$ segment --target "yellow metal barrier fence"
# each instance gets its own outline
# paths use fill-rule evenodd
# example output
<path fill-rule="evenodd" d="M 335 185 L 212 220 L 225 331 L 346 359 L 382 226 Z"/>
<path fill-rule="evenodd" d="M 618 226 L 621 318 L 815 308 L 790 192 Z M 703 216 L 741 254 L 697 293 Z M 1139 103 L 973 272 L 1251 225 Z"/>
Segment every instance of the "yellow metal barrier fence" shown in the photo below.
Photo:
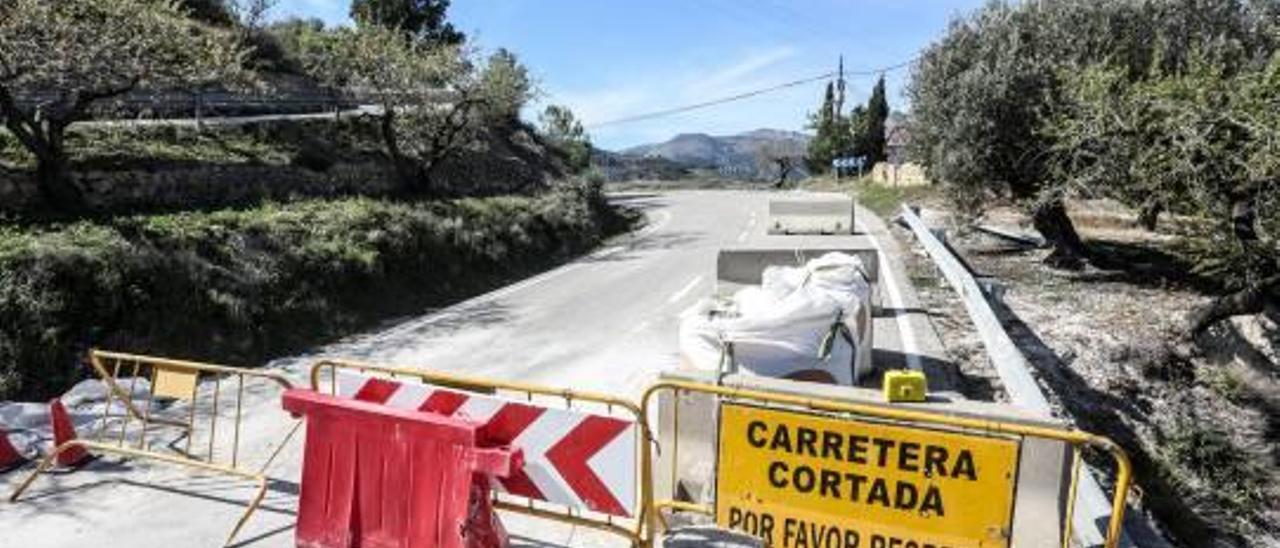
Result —
<path fill-rule="evenodd" d="M 264 462 L 255 467 L 246 466 L 240 454 L 240 447 L 247 382 L 250 390 L 258 390 L 254 382 L 279 390 L 292 388 L 291 382 L 279 372 L 238 368 L 219 365 L 97 350 L 89 354 L 89 362 L 106 387 L 106 399 L 102 413 L 92 433 L 80 432 L 82 438 L 63 443 L 41 460 L 37 467 L 10 495 L 10 502 L 17 501 L 38 476 L 50 468 L 58 455 L 79 446 L 92 452 L 117 454 L 126 457 L 148 459 L 255 482 L 257 489 L 248 506 L 228 535 L 226 544 L 230 544 L 261 503 L 268 485 L 265 472 L 302 423 L 297 421 Z M 230 414 L 230 442 L 217 443 L 219 434 L 228 435 L 219 424 L 223 414 Z M 230 397 L 223 392 L 224 381 L 229 385 Z M 221 405 L 229 398 L 231 405 Z"/>
<path fill-rule="evenodd" d="M 603 394 L 443 373 L 421 369 L 381 365 L 347 360 L 327 359 L 316 362 L 311 369 L 311 389 L 324 393 L 337 394 L 337 374 L 340 369 L 392 379 L 413 379 L 429 384 L 478 394 L 506 396 L 542 405 L 556 403 L 569 410 L 600 412 L 634 421 L 636 425 L 637 447 L 642 456 L 636 462 L 645 462 L 643 455 L 647 453 L 648 429 L 639 408 L 633 402 Z M 495 493 L 494 505 L 499 509 L 572 525 L 582 526 L 618 535 L 627 539 L 634 545 L 649 545 L 649 540 L 645 534 L 648 506 L 649 475 L 646 467 L 639 471 L 640 478 L 638 512 L 634 520 L 619 519 L 611 515 L 578 510 L 546 502 L 536 502 L 532 499 Z"/>
<path fill-rule="evenodd" d="M 828 416 L 865 418 L 912 427 L 924 427 L 938 431 L 1000 436 L 1034 437 L 1065 442 L 1072 447 L 1071 477 L 1064 525 L 1063 546 L 1067 546 L 1070 541 L 1071 510 L 1074 506 L 1082 447 L 1092 447 L 1111 455 L 1116 464 L 1116 475 L 1110 520 L 1107 527 L 1105 547 L 1115 548 L 1119 543 L 1132 472 L 1129 458 L 1119 446 L 1107 438 L 1076 430 L 943 414 L 913 408 L 871 405 L 857 402 L 805 397 L 791 394 L 676 380 L 664 380 L 651 385 L 642 396 L 640 415 L 647 418 L 654 417 L 654 397 L 667 391 L 673 395 L 673 431 L 671 453 L 672 493 L 677 492 L 678 459 L 674 455 L 678 452 L 680 397 L 682 393 L 710 395 L 716 398 L 715 406 L 718 411 L 726 403 L 763 406 L 767 409 L 816 412 Z M 649 485 L 654 465 L 652 451 L 643 452 L 641 468 L 645 471 L 646 489 L 642 490 L 649 520 L 647 526 L 650 539 L 664 527 L 663 509 L 714 515 L 715 509 L 708 505 L 673 499 L 656 500 Z M 705 421 L 709 417 L 701 416 L 697 420 Z"/>

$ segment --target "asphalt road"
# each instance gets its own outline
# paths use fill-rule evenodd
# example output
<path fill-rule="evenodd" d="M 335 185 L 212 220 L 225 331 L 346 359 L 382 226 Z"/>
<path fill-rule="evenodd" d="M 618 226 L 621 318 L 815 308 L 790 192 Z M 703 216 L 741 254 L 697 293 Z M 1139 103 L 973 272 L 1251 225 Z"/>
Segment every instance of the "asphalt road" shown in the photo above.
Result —
<path fill-rule="evenodd" d="M 273 364 L 303 382 L 307 366 L 319 356 L 336 356 L 603 392 L 634 398 L 655 375 L 676 365 L 678 313 L 713 290 L 716 251 L 723 246 L 780 242 L 763 232 L 769 192 L 691 191 L 616 196 L 614 200 L 646 211 L 647 227 L 579 260 L 446 309 L 392 323 L 386 327 L 320 348 L 313 354 L 280 360 Z M 81 472 L 41 479 L 21 504 L 0 504 L 0 530 L 5 546 L 82 547 L 104 542 L 121 547 L 217 546 L 236 519 L 251 491 L 241 482 L 178 471 L 171 467 L 106 459 Z M 884 223 L 860 209 L 861 227 L 884 252 L 886 315 L 877 319 L 877 349 L 915 364 L 941 358 L 937 339 L 917 305 L 895 257 L 899 248 L 882 234 Z M 241 546 L 292 546 L 300 461 L 300 439 L 294 437 L 268 472 L 274 482 L 263 507 L 240 535 Z M 273 451 L 290 424 L 270 390 L 248 401 L 243 449 L 247 454 L 264 456 Z M 566 527 L 552 527 L 515 516 L 504 516 L 515 538 L 534 545 L 599 545 L 615 538 Z M 809 237 L 790 236 L 784 242 L 802 247 Z M 12 472 L 2 478 L 11 485 L 21 476 Z"/>

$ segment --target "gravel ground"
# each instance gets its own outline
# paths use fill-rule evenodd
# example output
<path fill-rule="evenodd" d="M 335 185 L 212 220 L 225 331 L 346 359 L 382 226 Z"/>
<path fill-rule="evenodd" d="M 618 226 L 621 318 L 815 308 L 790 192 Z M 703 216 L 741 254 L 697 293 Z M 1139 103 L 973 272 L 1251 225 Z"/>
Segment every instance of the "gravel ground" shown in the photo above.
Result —
<path fill-rule="evenodd" d="M 1138 266 L 1126 271 L 1090 269 L 1079 272 L 1056 271 L 1041 265 L 1046 252 L 975 231 L 962 229 L 946 212 L 946 203 L 931 201 L 926 219 L 932 226 L 948 226 L 949 241 L 978 275 L 996 279 L 1006 284 L 1007 327 L 1032 363 L 1036 375 L 1056 409 L 1084 429 L 1106 434 L 1124 445 L 1134 458 L 1140 484 L 1131 498 L 1140 510 L 1152 513 L 1183 546 L 1280 546 L 1280 366 L 1276 366 L 1280 337 L 1275 315 L 1237 319 L 1198 341 L 1184 340 L 1186 313 L 1210 300 L 1202 285 L 1175 274 L 1181 266 L 1172 254 L 1150 252 L 1166 249 L 1171 237 L 1131 228 L 1129 213 L 1110 203 L 1073 204 L 1073 216 L 1083 236 L 1104 252 L 1133 259 Z M 971 398 L 999 401 L 1005 398 L 963 305 L 916 245 L 916 254 L 906 264 L 948 350 L 965 375 L 964 393 Z M 1016 231 L 1031 232 L 1018 211 L 1007 208 L 988 212 L 985 222 Z M 896 228 L 902 241 L 909 241 L 909 232 Z"/>

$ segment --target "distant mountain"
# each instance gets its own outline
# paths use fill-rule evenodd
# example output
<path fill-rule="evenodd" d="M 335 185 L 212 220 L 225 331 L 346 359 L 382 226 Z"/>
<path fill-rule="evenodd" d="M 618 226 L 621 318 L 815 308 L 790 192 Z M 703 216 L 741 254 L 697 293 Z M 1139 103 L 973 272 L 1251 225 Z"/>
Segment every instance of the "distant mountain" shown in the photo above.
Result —
<path fill-rule="evenodd" d="M 798 151 L 804 151 L 811 137 L 803 133 L 771 129 L 759 129 L 737 135 L 715 136 L 699 133 L 682 134 L 662 143 L 641 145 L 625 149 L 618 154 L 623 157 L 636 158 L 664 159 L 692 169 L 705 169 L 716 170 L 725 176 L 756 177 L 756 156 L 758 149 L 768 143 L 779 143 Z"/>
<path fill-rule="evenodd" d="M 592 165 L 602 173 L 608 181 L 656 180 L 661 181 L 669 181 L 689 178 L 694 174 L 689 166 L 658 156 L 648 157 L 644 156 L 623 154 L 595 148 L 592 153 Z"/>

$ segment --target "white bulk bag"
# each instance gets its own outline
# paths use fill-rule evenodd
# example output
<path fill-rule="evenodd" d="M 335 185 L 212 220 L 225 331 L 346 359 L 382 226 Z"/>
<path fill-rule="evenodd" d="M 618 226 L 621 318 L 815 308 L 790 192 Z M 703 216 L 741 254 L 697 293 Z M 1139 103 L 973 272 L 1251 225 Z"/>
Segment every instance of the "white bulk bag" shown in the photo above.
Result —
<path fill-rule="evenodd" d="M 770 266 L 763 271 L 761 286 L 743 288 L 728 301 L 703 300 L 683 314 L 680 329 L 680 350 L 685 366 L 700 370 L 730 372 L 852 385 L 871 369 L 870 288 L 860 260 L 848 254 L 832 252 L 810 261 L 801 267 Z"/>

